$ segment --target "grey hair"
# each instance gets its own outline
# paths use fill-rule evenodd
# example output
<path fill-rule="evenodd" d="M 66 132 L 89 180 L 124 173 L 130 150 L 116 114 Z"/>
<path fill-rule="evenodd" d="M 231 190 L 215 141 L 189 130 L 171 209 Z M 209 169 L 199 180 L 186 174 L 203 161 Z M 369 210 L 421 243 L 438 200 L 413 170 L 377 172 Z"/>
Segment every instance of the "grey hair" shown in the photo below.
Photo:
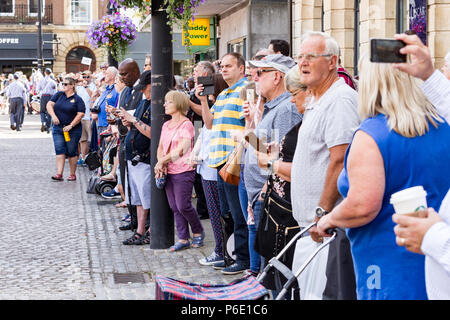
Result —
<path fill-rule="evenodd" d="M 197 65 L 201 67 L 202 67 L 203 71 L 207 73 L 209 77 L 215 74 L 215 70 L 214 66 L 211 62 L 207 61 L 199 61 Z"/>
<path fill-rule="evenodd" d="M 109 72 L 113 72 L 114 76 L 115 77 L 116 77 L 118 73 L 118 69 L 116 67 L 112 66 L 111 66 L 107 68 L 106 72 L 111 71 Z"/>
<path fill-rule="evenodd" d="M 339 45 L 335 39 L 326 33 L 324 32 L 319 32 L 311 31 L 304 34 L 301 39 L 301 43 L 312 37 L 321 37 L 325 40 L 326 54 L 330 54 L 335 55 L 339 58 L 340 53 L 340 49 Z"/>
<path fill-rule="evenodd" d="M 285 76 L 284 81 L 286 90 L 290 92 L 291 93 L 293 93 L 299 90 L 306 91 L 307 87 L 300 81 L 300 73 L 299 66 L 297 65 L 290 69 L 290 70 Z"/>

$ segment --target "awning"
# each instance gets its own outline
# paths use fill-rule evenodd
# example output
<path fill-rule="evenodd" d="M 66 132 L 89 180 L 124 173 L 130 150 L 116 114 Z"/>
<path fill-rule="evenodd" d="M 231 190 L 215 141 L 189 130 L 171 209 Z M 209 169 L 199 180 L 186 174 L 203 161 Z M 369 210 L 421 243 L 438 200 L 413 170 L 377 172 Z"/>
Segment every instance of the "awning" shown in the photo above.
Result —
<path fill-rule="evenodd" d="M 6 61 L 4 60 L 13 61 L 27 61 L 25 60 L 33 61 L 37 61 L 37 50 L 29 50 L 20 49 L 22 50 L 12 49 L 0 49 L 0 61 Z M 43 50 L 43 56 L 44 60 L 55 60 L 52 50 Z"/>

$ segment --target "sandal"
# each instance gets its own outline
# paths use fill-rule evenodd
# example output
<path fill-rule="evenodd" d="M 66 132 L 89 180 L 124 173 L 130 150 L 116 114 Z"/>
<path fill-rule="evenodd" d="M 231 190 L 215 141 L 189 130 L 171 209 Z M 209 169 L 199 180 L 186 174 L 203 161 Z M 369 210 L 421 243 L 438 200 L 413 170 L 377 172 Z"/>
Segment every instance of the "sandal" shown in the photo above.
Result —
<path fill-rule="evenodd" d="M 70 175 L 67 180 L 68 181 L 76 181 L 76 175 Z"/>
<path fill-rule="evenodd" d="M 169 250 L 170 252 L 174 252 L 179 251 L 190 248 L 190 242 L 188 241 L 185 243 L 179 242 L 179 241 L 174 244 L 176 245 L 171 246 Z"/>
<path fill-rule="evenodd" d="M 135 233 L 129 238 L 123 241 L 123 244 L 126 245 L 134 245 L 136 241 L 137 241 L 143 237 L 143 235 L 136 232 L 137 233 Z"/>
<path fill-rule="evenodd" d="M 126 208 L 127 206 L 126 201 L 123 201 L 117 204 L 115 204 L 115 207 L 118 208 Z"/>
<path fill-rule="evenodd" d="M 150 232 L 148 231 L 146 231 L 143 237 L 140 238 L 135 240 L 133 244 L 136 245 L 146 245 L 150 244 Z"/>
<path fill-rule="evenodd" d="M 61 174 L 57 174 L 51 177 L 52 180 L 60 181 L 63 181 L 64 179 L 63 180 L 63 175 Z"/>
<path fill-rule="evenodd" d="M 204 245 L 203 241 L 205 237 L 205 232 L 203 231 L 201 235 L 202 236 L 193 237 L 192 242 L 192 243 L 191 247 L 195 248 L 199 248 L 203 246 Z"/>

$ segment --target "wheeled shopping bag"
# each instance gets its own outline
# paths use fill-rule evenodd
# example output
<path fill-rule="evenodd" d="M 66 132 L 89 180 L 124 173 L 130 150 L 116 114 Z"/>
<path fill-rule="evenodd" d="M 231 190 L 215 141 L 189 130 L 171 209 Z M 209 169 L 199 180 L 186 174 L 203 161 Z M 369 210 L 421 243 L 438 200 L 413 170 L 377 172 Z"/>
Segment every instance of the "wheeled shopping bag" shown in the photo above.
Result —
<path fill-rule="evenodd" d="M 316 226 L 317 222 L 315 222 L 304 228 L 293 237 L 289 242 L 280 252 L 277 256 L 272 258 L 268 263 L 261 274 L 257 278 L 258 282 L 262 282 L 272 268 L 274 268 L 282 274 L 288 280 L 283 286 L 280 292 L 276 298 L 276 300 L 282 300 L 289 291 L 297 285 L 297 279 L 310 263 L 319 252 L 330 244 L 336 237 L 336 230 L 329 230 L 326 232 L 332 235 L 318 247 L 306 260 L 295 273 L 289 268 L 280 261 L 283 257 L 286 252 L 294 245 L 295 245 L 298 239 L 307 234 L 312 227 Z M 301 293 L 301 287 L 300 290 Z"/>
<path fill-rule="evenodd" d="M 199 284 L 183 281 L 161 276 L 156 276 L 155 279 L 156 300 L 256 300 L 263 299 L 268 297 L 268 292 L 266 288 L 257 281 L 255 277 L 251 276 L 236 280 L 228 284 L 221 285 Z"/>

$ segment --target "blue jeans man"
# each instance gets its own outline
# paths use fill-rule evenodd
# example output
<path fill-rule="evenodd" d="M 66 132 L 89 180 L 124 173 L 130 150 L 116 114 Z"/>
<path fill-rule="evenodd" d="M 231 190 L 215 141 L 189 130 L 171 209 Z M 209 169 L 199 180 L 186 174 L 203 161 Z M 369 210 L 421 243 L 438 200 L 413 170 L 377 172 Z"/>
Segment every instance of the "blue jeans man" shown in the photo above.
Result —
<path fill-rule="evenodd" d="M 241 208 L 239 196 L 238 187 L 227 183 L 223 180 L 219 173 L 221 167 L 219 167 L 217 174 L 217 185 L 219 193 L 220 206 L 222 215 L 226 214 L 223 208 L 229 208 L 234 222 L 234 235 L 235 247 L 236 263 L 225 268 L 221 273 L 228 274 L 237 274 L 249 268 L 250 259 L 249 254 L 248 240 L 249 236 L 247 224 Z"/>

